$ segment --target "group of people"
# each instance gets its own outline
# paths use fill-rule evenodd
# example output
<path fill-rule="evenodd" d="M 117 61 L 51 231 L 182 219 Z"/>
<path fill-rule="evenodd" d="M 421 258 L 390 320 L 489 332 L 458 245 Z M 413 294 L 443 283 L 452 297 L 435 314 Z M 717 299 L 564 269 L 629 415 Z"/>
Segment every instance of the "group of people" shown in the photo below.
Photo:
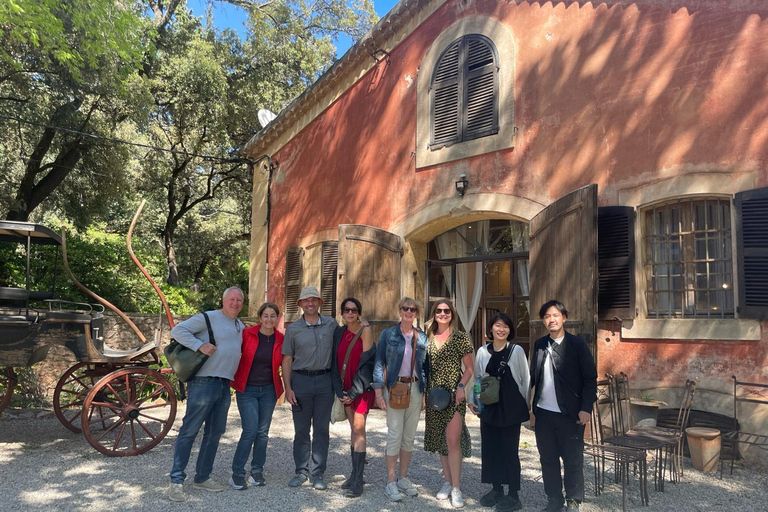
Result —
<path fill-rule="evenodd" d="M 234 287 L 224 291 L 222 309 L 196 315 L 174 327 L 171 335 L 182 345 L 210 356 L 199 372 L 189 381 L 187 410 L 176 442 L 169 492 L 171 501 L 185 501 L 185 471 L 195 437 L 205 424 L 192 488 L 214 492 L 223 491 L 226 486 L 211 479 L 214 458 L 225 427 L 233 387 L 243 427 L 235 452 L 229 484 L 237 490 L 266 485 L 264 470 L 270 424 L 277 400 L 282 394 L 291 406 L 295 432 L 293 447 L 295 474 L 286 484 L 294 488 L 309 482 L 315 490 L 325 490 L 331 414 L 337 400 L 350 426 L 351 473 L 342 486 L 349 498 L 363 494 L 366 453 L 366 421 L 369 410 L 375 406 L 386 411 L 387 435 L 385 458 L 387 477 L 384 492 L 389 500 L 400 501 L 419 492 L 407 475 L 421 412 L 425 411 L 424 449 L 439 454 L 444 482 L 435 496 L 457 508 L 465 506 L 460 484 L 462 460 L 472 454 L 465 418 L 467 409 L 480 417 L 482 482 L 493 486 L 480 500 L 480 504 L 504 512 L 523 509 L 519 498 L 521 467 L 518 451 L 521 425 L 529 420 L 535 431 L 548 503 L 544 511 L 577 510 L 584 496 L 583 437 L 596 396 L 596 367 L 586 342 L 563 329 L 568 313 L 562 303 L 553 300 L 541 306 L 539 315 L 550 334 L 535 341 L 529 366 L 525 350 L 514 342 L 514 327 L 509 317 L 499 312 L 490 319 L 487 335 L 490 341 L 474 352 L 471 338 L 459 329 L 457 312 L 449 298 L 434 302 L 423 330 L 417 326 L 423 308 L 418 300 L 405 296 L 398 305 L 399 324 L 383 330 L 376 345 L 369 324 L 362 320 L 363 306 L 357 298 L 344 298 L 339 309 L 345 325 L 319 313 L 323 300 L 315 287 L 304 287 L 297 302 L 304 315 L 287 327 L 284 335 L 276 329 L 280 309 L 270 301 L 258 308 L 259 324 L 246 329 L 237 317 L 243 305 L 243 291 Z M 250 473 L 245 470 L 250 456 Z"/>

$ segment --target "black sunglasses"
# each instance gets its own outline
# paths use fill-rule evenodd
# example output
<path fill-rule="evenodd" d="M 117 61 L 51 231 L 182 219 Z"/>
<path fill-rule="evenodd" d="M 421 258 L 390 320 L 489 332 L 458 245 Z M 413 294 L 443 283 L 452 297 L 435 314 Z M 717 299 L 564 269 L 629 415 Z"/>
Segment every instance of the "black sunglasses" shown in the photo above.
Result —
<path fill-rule="evenodd" d="M 410 312 L 415 313 L 417 312 L 417 308 L 415 307 L 407 306 L 403 306 L 402 305 L 401 310 L 405 312 Z"/>
<path fill-rule="evenodd" d="M 436 308 L 435 312 L 437 313 L 435 314 L 451 314 L 451 310 L 448 308 Z"/>
<path fill-rule="evenodd" d="M 357 313 L 359 309 L 355 308 L 345 308 L 347 307 L 343 308 L 343 313 Z"/>

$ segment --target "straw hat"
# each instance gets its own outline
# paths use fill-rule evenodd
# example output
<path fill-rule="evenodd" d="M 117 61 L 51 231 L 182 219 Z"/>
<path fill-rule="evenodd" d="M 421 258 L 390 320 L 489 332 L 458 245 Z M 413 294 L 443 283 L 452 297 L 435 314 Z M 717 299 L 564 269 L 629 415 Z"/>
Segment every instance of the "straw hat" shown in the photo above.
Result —
<path fill-rule="evenodd" d="M 321 296 L 316 287 L 310 286 L 302 288 L 299 299 L 297 301 L 297 306 L 300 301 L 305 299 L 312 298 L 318 298 L 322 304 L 324 302 Z"/>

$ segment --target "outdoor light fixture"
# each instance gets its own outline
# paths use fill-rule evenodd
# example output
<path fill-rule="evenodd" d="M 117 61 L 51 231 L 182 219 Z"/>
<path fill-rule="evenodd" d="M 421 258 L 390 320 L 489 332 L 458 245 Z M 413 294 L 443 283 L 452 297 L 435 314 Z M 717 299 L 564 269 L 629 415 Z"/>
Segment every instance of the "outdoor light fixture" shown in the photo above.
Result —
<path fill-rule="evenodd" d="M 455 186 L 460 196 L 464 196 L 468 183 L 467 179 L 466 174 L 462 173 L 459 176 L 459 180 L 455 181 Z"/>

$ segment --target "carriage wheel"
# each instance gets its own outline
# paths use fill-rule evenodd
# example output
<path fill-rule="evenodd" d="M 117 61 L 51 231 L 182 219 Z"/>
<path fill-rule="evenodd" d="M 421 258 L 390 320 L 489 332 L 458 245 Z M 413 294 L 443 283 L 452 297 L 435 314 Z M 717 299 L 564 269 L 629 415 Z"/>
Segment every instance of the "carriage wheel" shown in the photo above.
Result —
<path fill-rule="evenodd" d="M 84 402 L 81 426 L 87 441 L 98 451 L 108 456 L 132 456 L 146 452 L 159 443 L 172 427 L 176 413 L 176 399 L 171 384 L 158 372 L 149 368 L 135 367 L 128 367 L 113 372 L 100 379 L 87 394 Z"/>
<path fill-rule="evenodd" d="M 9 405 L 13 394 L 13 391 L 17 381 L 16 375 L 12 367 L 2 367 L 0 370 L 0 413 Z"/>
<path fill-rule="evenodd" d="M 100 372 L 96 371 L 97 365 L 85 363 L 77 363 L 66 371 L 59 380 L 55 389 L 53 397 L 53 405 L 56 416 L 65 427 L 73 432 L 78 433 L 82 431 L 80 427 L 81 423 L 80 417 L 86 396 L 97 381 L 110 370 L 104 369 Z"/>

